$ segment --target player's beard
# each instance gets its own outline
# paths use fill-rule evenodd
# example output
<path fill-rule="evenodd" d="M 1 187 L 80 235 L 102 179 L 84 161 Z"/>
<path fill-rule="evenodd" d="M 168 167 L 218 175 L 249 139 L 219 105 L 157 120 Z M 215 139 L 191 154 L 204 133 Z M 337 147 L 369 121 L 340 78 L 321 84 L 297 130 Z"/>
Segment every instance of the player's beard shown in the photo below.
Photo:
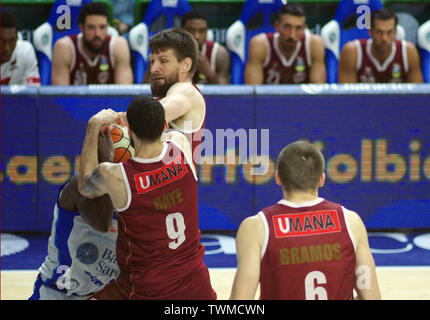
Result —
<path fill-rule="evenodd" d="M 288 38 L 281 42 L 282 49 L 287 52 L 295 50 L 296 46 L 297 46 L 297 42 L 290 38 Z"/>
<path fill-rule="evenodd" d="M 86 40 L 83 36 L 83 44 L 87 50 L 94 54 L 99 54 L 103 49 L 105 42 L 105 40 L 104 39 L 99 47 L 95 47 L 92 43 L 93 42 Z M 100 40 L 102 39 L 98 38 L 96 39 L 100 39 Z M 95 40 L 96 38 L 92 39 Z"/>
<path fill-rule="evenodd" d="M 176 72 L 169 77 L 164 80 L 166 81 L 162 84 L 158 84 L 156 79 L 155 81 L 151 79 L 151 87 L 152 95 L 161 99 L 165 97 L 170 87 L 176 83 L 179 82 L 179 70 L 176 71 Z"/>

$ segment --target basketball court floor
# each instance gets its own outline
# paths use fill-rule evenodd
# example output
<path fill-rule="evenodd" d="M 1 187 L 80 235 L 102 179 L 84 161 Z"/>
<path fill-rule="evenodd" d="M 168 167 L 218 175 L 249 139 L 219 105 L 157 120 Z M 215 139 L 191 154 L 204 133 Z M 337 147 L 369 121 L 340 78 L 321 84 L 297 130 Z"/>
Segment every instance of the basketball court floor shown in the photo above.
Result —
<path fill-rule="evenodd" d="M 430 232 L 369 232 L 369 242 L 377 268 L 378 280 L 383 300 L 430 300 Z M 31 295 L 38 268 L 45 259 L 49 234 L 23 233 L 19 234 L 1 233 L 1 300 L 26 300 Z M 205 262 L 210 271 L 212 284 L 220 300 L 225 300 L 229 298 L 230 293 L 236 268 L 235 234 L 202 234 L 202 241 L 206 248 Z M 257 291 L 256 299 L 260 295 Z"/>

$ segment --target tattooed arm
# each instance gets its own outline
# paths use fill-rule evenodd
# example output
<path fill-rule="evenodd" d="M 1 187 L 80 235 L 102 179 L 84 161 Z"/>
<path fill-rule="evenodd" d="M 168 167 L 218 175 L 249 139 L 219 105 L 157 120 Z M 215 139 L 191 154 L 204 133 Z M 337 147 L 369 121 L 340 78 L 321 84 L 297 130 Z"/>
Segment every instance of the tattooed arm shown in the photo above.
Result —
<path fill-rule="evenodd" d="M 110 109 L 104 109 L 95 115 L 89 120 L 86 134 L 81 154 L 79 169 L 79 179 L 78 188 L 80 193 L 84 196 L 90 198 L 94 198 L 108 193 L 115 208 L 120 208 L 126 203 L 127 199 L 126 187 L 122 177 L 121 164 L 105 162 L 98 164 L 97 152 L 98 148 L 98 137 L 99 133 L 103 127 L 112 123 L 119 117 L 118 113 Z"/>

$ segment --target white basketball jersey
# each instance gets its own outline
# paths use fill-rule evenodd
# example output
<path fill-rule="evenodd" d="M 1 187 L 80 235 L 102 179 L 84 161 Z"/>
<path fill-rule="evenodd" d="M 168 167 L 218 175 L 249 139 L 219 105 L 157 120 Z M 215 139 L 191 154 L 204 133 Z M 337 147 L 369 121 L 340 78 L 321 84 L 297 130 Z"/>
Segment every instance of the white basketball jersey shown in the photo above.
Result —
<path fill-rule="evenodd" d="M 119 275 L 119 270 L 116 261 L 117 220 L 113 219 L 112 226 L 107 233 L 98 232 L 91 228 L 83 219 L 78 212 L 73 212 L 61 209 L 56 202 L 54 210 L 54 215 L 51 233 L 48 244 L 48 254 L 45 261 L 39 269 L 43 281 L 46 286 L 65 292 L 68 296 L 74 294 L 79 296 L 83 296 L 91 294 L 100 290 L 108 283 L 114 280 Z"/>
<path fill-rule="evenodd" d="M 1 64 L 1 84 L 8 85 L 40 85 L 40 78 L 37 59 L 34 49 L 30 42 L 23 40 L 17 40 L 16 46 L 10 60 Z"/>

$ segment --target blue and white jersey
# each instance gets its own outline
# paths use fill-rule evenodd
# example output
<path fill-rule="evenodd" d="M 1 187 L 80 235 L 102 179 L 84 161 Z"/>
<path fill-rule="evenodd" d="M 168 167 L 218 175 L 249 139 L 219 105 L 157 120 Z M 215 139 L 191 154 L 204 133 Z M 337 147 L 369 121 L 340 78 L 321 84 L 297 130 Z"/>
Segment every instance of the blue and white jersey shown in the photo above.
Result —
<path fill-rule="evenodd" d="M 119 269 L 116 262 L 117 221 L 115 215 L 110 229 L 107 233 L 103 233 L 96 231 L 84 221 L 78 212 L 73 212 L 62 209 L 57 202 L 54 209 L 54 214 L 51 232 L 48 244 L 48 254 L 43 264 L 39 269 L 40 275 L 44 285 L 63 292 L 67 295 L 87 296 L 100 290 L 107 284 L 115 279 L 119 273 Z"/>

